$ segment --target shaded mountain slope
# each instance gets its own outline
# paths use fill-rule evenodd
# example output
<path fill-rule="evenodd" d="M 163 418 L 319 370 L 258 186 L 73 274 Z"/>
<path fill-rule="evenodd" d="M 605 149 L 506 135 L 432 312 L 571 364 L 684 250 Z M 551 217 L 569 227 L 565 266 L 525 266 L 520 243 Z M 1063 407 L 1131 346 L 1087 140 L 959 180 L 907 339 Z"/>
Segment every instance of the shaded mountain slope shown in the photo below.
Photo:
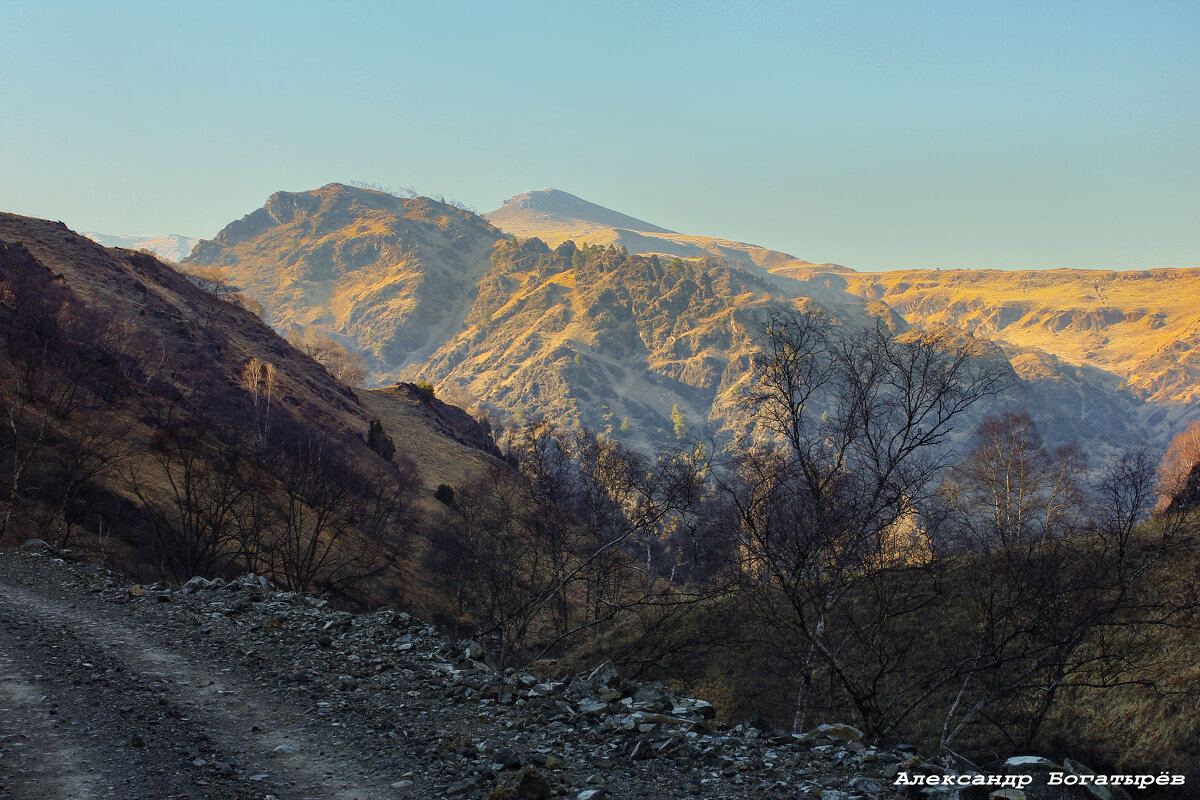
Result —
<path fill-rule="evenodd" d="M 387 392 L 354 391 L 287 342 L 251 312 L 203 291 L 177 270 L 142 252 L 102 247 L 57 223 L 5 214 L 0 219 L 0 401 L 18 422 L 0 446 L 5 452 L 0 537 L 15 542 L 31 536 L 98 550 L 137 574 L 174 575 L 194 562 L 171 560 L 195 556 L 216 573 L 258 558 L 261 573 L 283 544 L 245 538 L 249 531 L 276 536 L 286 520 L 321 543 L 371 540 L 375 557 L 389 564 L 378 586 L 395 586 L 407 570 L 403 551 L 390 551 L 394 543 L 420 547 L 414 535 L 427 518 L 444 510 L 412 477 L 432 483 L 478 474 L 498 462 L 486 433 L 464 412 L 439 405 L 426 413 L 392 413 Z M 369 447 L 367 433 L 371 419 L 385 419 L 384 431 L 396 446 L 395 458 L 382 446 Z M 316 588 L 332 585 L 318 562 L 311 577 L 286 576 Z M 322 503 L 340 528 L 317 528 L 312 515 Z M 197 554 L 180 546 L 189 537 L 210 549 Z M 264 369 L 253 382 L 248 376 L 254 363 Z M 364 516 L 375 501 L 379 515 L 372 521 Z M 410 599 L 437 606 L 436 597 Z M 432 451 L 442 460 L 423 460 Z"/>

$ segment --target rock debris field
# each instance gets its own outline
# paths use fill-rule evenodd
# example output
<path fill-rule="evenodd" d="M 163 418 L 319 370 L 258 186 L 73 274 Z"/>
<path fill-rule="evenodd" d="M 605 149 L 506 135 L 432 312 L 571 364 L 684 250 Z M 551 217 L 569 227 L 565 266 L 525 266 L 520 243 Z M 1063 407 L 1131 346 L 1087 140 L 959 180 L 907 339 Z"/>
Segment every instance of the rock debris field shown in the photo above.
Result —
<path fill-rule="evenodd" d="M 941 773 L 911 752 L 865 747 L 850 726 L 830 725 L 798 737 L 757 725 L 719 723 L 708 703 L 625 680 L 609 666 L 559 682 L 519 671 L 496 672 L 482 663 L 477 645 L 447 641 L 431 626 L 392 610 L 357 615 L 336 611 L 312 596 L 273 590 L 262 577 L 248 576 L 227 583 L 196 578 L 181 587 L 139 586 L 101 567 L 66 562 L 46 546 L 30 546 L 0 554 L 0 798 L 47 800 L 209 798 L 380 800 L 418 798 L 618 800 L 624 798 L 794 798 L 827 800 L 896 797 L 898 771 Z"/>

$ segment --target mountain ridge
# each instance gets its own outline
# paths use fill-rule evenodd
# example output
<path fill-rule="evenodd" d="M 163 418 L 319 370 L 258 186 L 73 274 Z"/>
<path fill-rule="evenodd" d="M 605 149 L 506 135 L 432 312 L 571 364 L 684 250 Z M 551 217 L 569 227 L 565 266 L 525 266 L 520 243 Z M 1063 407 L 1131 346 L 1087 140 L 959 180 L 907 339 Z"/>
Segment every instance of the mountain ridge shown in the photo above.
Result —
<path fill-rule="evenodd" d="M 546 237 L 516 238 L 470 213 L 424 198 L 403 199 L 333 184 L 309 193 L 281 193 L 209 242 L 201 243 L 186 265 L 219 267 L 265 305 L 276 327 L 316 324 L 370 357 L 378 381 L 421 379 L 501 415 L 544 415 L 563 424 L 581 424 L 651 449 L 674 444 L 672 407 L 687 417 L 690 435 L 736 436 L 747 432 L 737 386 L 750 368 L 755 333 L 774 310 L 816 303 L 836 318 L 862 325 L 881 318 L 895 330 L 947 326 L 992 343 L 991 356 L 1009 363 L 1016 388 L 997 408 L 1027 406 L 1041 414 L 1048 439 L 1062 444 L 1077 437 L 1100 455 L 1148 441 L 1161 445 L 1197 411 L 1190 402 L 1200 381 L 1193 367 L 1200 341 L 1183 338 L 1178 353 L 1162 342 L 1199 324 L 1180 294 L 1167 301 L 1171 276 L 1065 271 L 1038 273 L 914 271 L 865 273 L 793 260 L 767 268 L 750 260 L 722 259 L 712 253 L 686 258 L 586 240 L 565 216 Z M 1125 325 L 1140 336 L 1122 358 L 1104 356 L 1105 330 Z M 526 193 L 563 202 L 561 208 L 610 211 L 563 193 Z M 1041 311 L 1017 314 L 1004 289 L 1030 307 L 1037 305 L 1030 281 L 1044 283 Z M 1107 301 L 1081 299 L 1086 283 L 1108 288 Z M 646 233 L 650 250 L 668 234 Z"/>
<path fill-rule="evenodd" d="M 722 238 L 679 233 L 590 202 L 562 190 L 547 188 L 518 195 L 504 202 L 501 207 L 481 215 L 506 233 L 523 237 L 538 237 L 552 248 L 568 240 L 592 244 L 621 246 L 635 254 L 654 254 L 683 258 L 717 258 L 742 267 L 768 269 L 800 269 L 817 266 L 839 271 L 846 268 L 831 264 L 816 265 L 792 255 L 760 246 Z"/>
<path fill-rule="evenodd" d="M 136 250 L 147 249 L 161 258 L 173 262 L 181 261 L 189 255 L 201 238 L 184 236 L 179 234 L 145 234 L 139 235 L 117 234 L 107 234 L 96 232 L 84 232 L 82 235 L 106 247 L 119 247 Z"/>

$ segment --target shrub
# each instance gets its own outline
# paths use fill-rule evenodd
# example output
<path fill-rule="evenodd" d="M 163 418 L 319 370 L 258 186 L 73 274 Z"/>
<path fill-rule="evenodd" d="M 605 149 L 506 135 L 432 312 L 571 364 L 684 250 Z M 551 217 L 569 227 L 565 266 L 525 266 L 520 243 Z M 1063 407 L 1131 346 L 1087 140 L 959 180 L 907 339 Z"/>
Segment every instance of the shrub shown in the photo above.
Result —
<path fill-rule="evenodd" d="M 435 499 L 448 506 L 453 505 L 455 492 L 451 486 L 443 483 L 438 486 L 434 494 Z"/>
<path fill-rule="evenodd" d="M 427 402 L 432 401 L 435 397 L 435 390 L 433 385 L 426 381 L 418 381 L 416 385 L 417 391 L 423 400 Z"/>
<path fill-rule="evenodd" d="M 381 423 L 378 419 L 372 419 L 369 423 L 367 438 L 367 445 L 384 459 L 390 461 L 395 454 L 395 446 L 392 440 L 385 432 Z"/>

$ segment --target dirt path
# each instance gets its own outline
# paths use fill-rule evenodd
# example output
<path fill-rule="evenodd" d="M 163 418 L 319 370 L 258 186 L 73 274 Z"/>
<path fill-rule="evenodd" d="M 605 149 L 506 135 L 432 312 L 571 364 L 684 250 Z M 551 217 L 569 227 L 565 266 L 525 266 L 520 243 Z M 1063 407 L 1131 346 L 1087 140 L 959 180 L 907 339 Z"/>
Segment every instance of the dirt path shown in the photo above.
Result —
<path fill-rule="evenodd" d="M 0 796 L 44 798 L 335 798 L 342 800 L 401 797 L 411 793 L 391 786 L 406 772 L 400 762 L 382 763 L 315 728 L 312 720 L 282 701 L 267 681 L 252 682 L 235 676 L 233 666 L 214 662 L 189 639 L 166 626 L 134 629 L 117 617 L 123 609 L 75 587 L 24 580 L 0 560 Z"/>
<path fill-rule="evenodd" d="M 848 787 L 867 799 L 890 796 L 889 770 L 912 758 L 828 734 L 799 737 L 746 725 L 733 727 L 711 719 L 712 706 L 656 686 L 628 681 L 606 666 L 589 675 L 561 676 L 488 668 L 474 646 L 451 640 L 410 614 L 384 609 L 368 614 L 341 613 L 316 597 L 274 590 L 255 575 L 228 581 L 191 580 L 185 587 L 131 586 L 128 579 L 97 566 L 67 563 L 45 547 L 42 551 L 0 552 L 0 800 L 447 800 L 532 797 L 541 800 L 794 800 Z"/>

